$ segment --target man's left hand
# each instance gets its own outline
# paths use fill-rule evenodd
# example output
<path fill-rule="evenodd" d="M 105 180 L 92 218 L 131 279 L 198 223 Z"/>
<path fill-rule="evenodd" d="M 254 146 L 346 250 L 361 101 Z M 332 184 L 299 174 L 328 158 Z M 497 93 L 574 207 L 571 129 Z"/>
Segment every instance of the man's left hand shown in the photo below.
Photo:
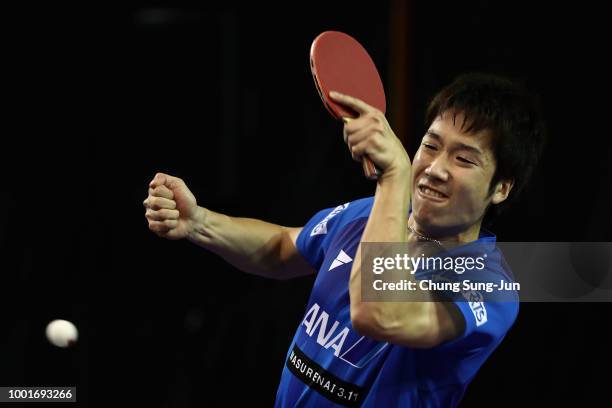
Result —
<path fill-rule="evenodd" d="M 345 123 L 343 131 L 344 140 L 347 144 L 354 160 L 361 161 L 365 155 L 383 172 L 378 180 L 411 172 L 411 161 L 401 142 L 394 133 L 384 115 L 381 111 L 357 98 L 332 91 L 329 95 L 334 101 L 350 108 L 358 114 L 357 118 L 351 119 Z"/>

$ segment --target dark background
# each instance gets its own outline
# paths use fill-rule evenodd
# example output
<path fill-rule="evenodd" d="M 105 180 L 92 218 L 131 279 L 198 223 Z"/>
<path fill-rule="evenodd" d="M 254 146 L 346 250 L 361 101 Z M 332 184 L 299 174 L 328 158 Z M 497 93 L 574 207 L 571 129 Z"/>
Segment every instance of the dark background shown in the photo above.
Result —
<path fill-rule="evenodd" d="M 308 65 L 310 42 L 320 32 L 331 28 L 352 34 L 368 49 L 379 68 L 390 100 L 390 120 L 412 156 L 424 131 L 422 121 L 426 100 L 460 73 L 473 70 L 503 74 L 521 81 L 542 98 L 551 139 L 528 194 L 493 229 L 500 241 L 612 241 L 609 212 L 612 147 L 609 136 L 609 68 L 603 58 L 609 47 L 602 11 L 576 3 L 554 8 L 519 2 L 386 2 L 368 3 L 317 1 L 249 6 L 154 2 L 102 8 L 55 6 L 8 9 L 5 57 L 7 100 L 2 146 L 2 175 L 0 232 L 1 274 L 0 385 L 76 385 L 81 406 L 114 406 L 123 401 L 146 407 L 188 407 L 222 405 L 272 405 L 286 351 L 303 312 L 314 277 L 278 282 L 247 275 L 225 264 L 220 258 L 188 243 L 162 240 L 148 231 L 142 204 L 150 180 L 158 170 L 184 178 L 202 206 L 231 215 L 258 218 L 288 226 L 301 226 L 318 210 L 373 194 L 375 186 L 362 177 L 360 166 L 352 161 L 341 139 L 341 125 L 330 119 L 314 89 Z M 516 324 L 468 388 L 462 406 L 571 405 L 600 405 L 609 399 L 610 364 L 609 303 L 523 304 Z M 78 345 L 72 350 L 56 349 L 44 338 L 44 326 L 55 317 L 73 321 L 81 331 Z M 404 65 L 398 62 L 398 50 L 403 49 Z M 406 73 L 398 82 L 398 66 Z"/>

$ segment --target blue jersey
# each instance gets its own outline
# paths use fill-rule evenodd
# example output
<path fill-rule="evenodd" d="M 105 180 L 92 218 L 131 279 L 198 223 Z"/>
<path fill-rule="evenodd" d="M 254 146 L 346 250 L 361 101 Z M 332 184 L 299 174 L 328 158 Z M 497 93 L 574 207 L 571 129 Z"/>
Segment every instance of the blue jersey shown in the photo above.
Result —
<path fill-rule="evenodd" d="M 289 348 L 276 397 L 275 407 L 367 406 L 396 407 L 452 407 L 459 403 L 467 386 L 483 363 L 499 344 L 515 320 L 518 313 L 518 302 L 455 301 L 465 320 L 465 330 L 459 337 L 429 349 L 417 349 L 374 340 L 360 335 L 352 328 L 348 284 L 352 264 L 373 204 L 373 196 L 318 212 L 304 227 L 297 239 L 297 248 L 302 255 L 318 272 L 304 316 Z M 496 255 L 491 252 L 487 268 L 491 274 L 503 273 L 502 261 L 491 263 Z M 495 235 L 482 231 L 478 242 L 495 242 Z"/>

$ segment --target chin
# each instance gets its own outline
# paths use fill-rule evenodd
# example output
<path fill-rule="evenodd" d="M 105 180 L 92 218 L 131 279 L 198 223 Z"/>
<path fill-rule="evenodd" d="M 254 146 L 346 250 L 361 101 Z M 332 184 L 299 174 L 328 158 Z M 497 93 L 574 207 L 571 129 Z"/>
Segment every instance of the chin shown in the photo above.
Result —
<path fill-rule="evenodd" d="M 416 210 L 413 214 L 414 219 L 418 225 L 422 228 L 429 229 L 433 228 L 437 229 L 439 226 L 436 225 L 436 221 L 439 221 L 439 217 L 431 212 L 420 210 Z"/>
<path fill-rule="evenodd" d="M 419 208 L 417 211 L 413 212 L 414 219 L 419 226 L 426 232 L 433 234 L 439 234 L 449 229 L 449 224 L 446 219 L 446 214 Z"/>
<path fill-rule="evenodd" d="M 440 218 L 444 216 L 444 214 L 440 214 L 440 211 L 436 211 L 436 209 L 427 206 L 420 202 L 413 210 L 413 215 L 418 224 L 422 226 L 426 226 L 434 224 L 440 221 Z"/>

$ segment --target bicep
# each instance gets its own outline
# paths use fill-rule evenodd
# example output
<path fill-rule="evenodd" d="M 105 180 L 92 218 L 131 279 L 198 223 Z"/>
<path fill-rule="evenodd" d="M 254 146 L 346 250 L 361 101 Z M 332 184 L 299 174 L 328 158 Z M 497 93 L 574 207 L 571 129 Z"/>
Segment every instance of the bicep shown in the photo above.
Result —
<path fill-rule="evenodd" d="M 402 346 L 416 348 L 431 348 L 452 340 L 462 335 L 465 329 L 465 320 L 458 306 L 452 302 L 434 301 L 427 302 L 393 302 L 379 303 L 379 306 L 395 309 L 385 314 L 397 316 L 399 316 L 389 320 L 374 321 L 362 334 Z M 376 315 L 385 315 L 384 310 Z"/>
<path fill-rule="evenodd" d="M 281 258 L 283 266 L 282 279 L 289 279 L 295 277 L 308 275 L 316 273 L 316 271 L 306 260 L 302 255 L 297 248 L 297 239 L 303 227 L 285 227 L 284 230 L 281 246 Z"/>

